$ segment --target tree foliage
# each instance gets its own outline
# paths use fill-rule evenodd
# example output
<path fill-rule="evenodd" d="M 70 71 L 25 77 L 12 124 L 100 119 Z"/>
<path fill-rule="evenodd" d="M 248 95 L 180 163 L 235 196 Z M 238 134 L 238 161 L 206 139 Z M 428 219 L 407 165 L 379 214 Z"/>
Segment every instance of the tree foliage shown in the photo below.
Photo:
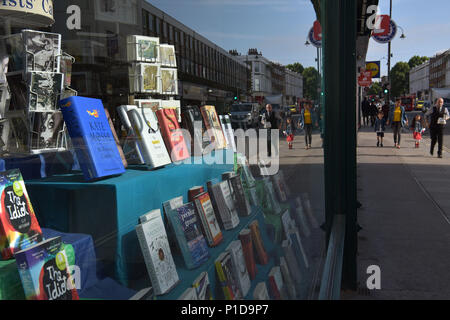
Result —
<path fill-rule="evenodd" d="M 303 74 L 304 68 L 302 64 L 298 62 L 295 62 L 297 63 L 290 64 L 286 66 L 286 68 L 294 72 L 301 73 L 299 74 Z"/>
<path fill-rule="evenodd" d="M 378 82 L 374 82 L 371 86 L 368 91 L 368 95 L 376 95 L 380 96 L 382 92 L 382 87 L 380 83 Z"/>
<path fill-rule="evenodd" d="M 319 78 L 320 76 L 316 68 L 312 67 L 309 67 L 304 69 L 303 73 L 303 77 L 304 97 L 307 99 L 313 100 L 317 100 L 318 98 L 318 94 L 317 90 L 319 85 Z"/>
<path fill-rule="evenodd" d="M 410 67 L 408 63 L 404 62 L 399 62 L 391 69 L 391 97 L 398 97 L 405 94 L 409 92 L 409 75 Z"/>
<path fill-rule="evenodd" d="M 408 64 L 410 68 L 411 69 L 424 63 L 429 60 L 429 58 L 425 56 L 420 57 L 420 56 L 415 55 L 409 60 Z"/>

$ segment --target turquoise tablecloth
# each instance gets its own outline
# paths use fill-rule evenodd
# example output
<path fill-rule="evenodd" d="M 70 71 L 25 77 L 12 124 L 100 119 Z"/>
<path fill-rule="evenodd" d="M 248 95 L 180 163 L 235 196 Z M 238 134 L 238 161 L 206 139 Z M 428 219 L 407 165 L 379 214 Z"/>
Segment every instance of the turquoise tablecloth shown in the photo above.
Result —
<path fill-rule="evenodd" d="M 227 164 L 210 164 L 206 160 L 201 164 L 192 164 L 170 165 L 164 168 L 152 171 L 146 171 L 144 167 L 136 167 L 128 169 L 124 175 L 90 183 L 85 182 L 81 173 L 56 176 L 42 179 L 26 181 L 26 186 L 39 222 L 42 227 L 50 228 L 63 232 L 91 234 L 94 240 L 98 258 L 105 264 L 104 275 L 112 277 L 127 287 L 130 281 L 140 279 L 146 272 L 135 229 L 139 217 L 151 210 L 160 208 L 162 212 L 162 203 L 182 194 L 186 202 L 188 189 L 199 184 L 205 186 L 207 181 L 213 179 L 221 179 L 222 172 L 234 170 L 232 161 Z M 209 159 L 215 155 L 222 159 L 233 159 L 232 151 L 223 152 L 218 150 L 217 154 L 212 154 Z"/>

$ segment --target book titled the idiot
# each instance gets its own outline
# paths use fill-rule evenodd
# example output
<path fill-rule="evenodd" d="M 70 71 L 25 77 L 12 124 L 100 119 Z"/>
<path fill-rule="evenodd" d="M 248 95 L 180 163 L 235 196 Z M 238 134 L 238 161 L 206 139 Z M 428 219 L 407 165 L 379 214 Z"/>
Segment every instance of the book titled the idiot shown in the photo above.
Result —
<path fill-rule="evenodd" d="M 41 242 L 24 250 L 18 251 L 15 257 L 25 295 L 28 300 L 80 300 L 75 286 L 74 281 L 68 270 L 68 260 L 60 237 L 55 237 Z"/>
<path fill-rule="evenodd" d="M 0 209 L 0 254 L 2 260 L 7 260 L 12 258 L 16 252 L 39 243 L 42 239 L 42 232 L 37 220 L 26 190 L 22 175 L 18 169 L 12 170 L 0 173 L 1 208 Z"/>
<path fill-rule="evenodd" d="M 60 104 L 62 113 L 68 129 L 69 134 L 82 170 L 85 178 L 88 181 L 105 177 L 124 173 L 125 169 L 112 132 L 101 100 L 97 99 L 75 96 L 60 101 Z"/>

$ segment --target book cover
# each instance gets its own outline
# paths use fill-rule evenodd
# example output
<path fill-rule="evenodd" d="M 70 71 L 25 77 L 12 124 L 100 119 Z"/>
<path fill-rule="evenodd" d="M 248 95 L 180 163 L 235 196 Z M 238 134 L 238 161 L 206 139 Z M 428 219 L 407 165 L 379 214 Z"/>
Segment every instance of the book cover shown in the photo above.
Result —
<path fill-rule="evenodd" d="M 201 194 L 205 192 L 204 187 L 202 186 L 194 186 L 188 190 L 188 200 L 189 202 L 193 202 L 195 198 L 196 197 Z"/>
<path fill-rule="evenodd" d="M 177 119 L 176 111 L 172 109 L 162 109 L 155 112 L 161 129 L 162 136 L 164 140 L 165 144 L 173 162 L 181 161 L 190 157 L 190 155 Z"/>
<path fill-rule="evenodd" d="M 297 295 L 296 293 L 296 289 L 289 271 L 285 258 L 283 256 L 281 257 L 280 258 L 280 267 L 279 265 L 282 274 L 283 282 L 286 288 L 287 297 L 292 300 L 296 299 Z"/>
<path fill-rule="evenodd" d="M 179 100 L 162 100 L 161 103 L 161 108 L 166 109 L 173 109 L 176 111 L 178 122 L 181 122 L 181 104 Z"/>
<path fill-rule="evenodd" d="M 198 221 L 194 205 L 193 203 L 188 203 L 168 212 L 168 219 L 174 231 L 177 243 L 180 249 L 187 268 L 189 269 L 193 269 L 201 265 L 209 259 L 209 253 L 206 241 L 201 231 L 200 221 Z"/>
<path fill-rule="evenodd" d="M 228 230 L 235 229 L 233 228 L 237 227 L 240 221 L 236 211 L 234 210 L 234 206 L 229 187 L 227 181 L 224 181 L 214 184 L 210 180 L 207 184 L 209 194 L 211 198 L 214 210 L 218 215 L 223 229 Z"/>
<path fill-rule="evenodd" d="M 175 252 L 180 253 L 182 252 L 180 252 L 175 250 L 180 250 L 180 249 L 176 240 L 175 232 L 173 229 L 168 217 L 169 213 L 170 212 L 183 205 L 183 196 L 179 196 L 179 197 L 174 198 L 167 201 L 163 202 L 163 209 L 164 217 L 163 219 L 166 226 L 168 226 L 167 231 L 169 239 L 169 243 L 171 247 Z"/>
<path fill-rule="evenodd" d="M 210 139 L 210 143 L 214 144 L 216 150 L 226 148 L 226 142 L 224 134 L 216 111 L 215 106 L 202 106 L 200 109 L 207 131 L 207 133 Z"/>
<path fill-rule="evenodd" d="M 127 55 L 128 61 L 132 62 L 135 61 L 150 62 L 150 63 L 158 61 L 160 52 L 159 47 L 160 42 L 158 37 L 149 37 L 137 35 L 131 35 L 127 37 Z"/>
<path fill-rule="evenodd" d="M 74 281 L 68 270 L 69 263 L 60 237 L 56 237 L 41 242 L 29 248 L 17 252 L 15 256 L 24 292 L 27 300 L 80 300 L 77 292 Z"/>
<path fill-rule="evenodd" d="M 200 300 L 213 300 L 213 297 L 210 283 L 208 273 L 205 271 L 200 274 L 194 281 L 192 285 L 196 292 L 199 301 Z"/>
<path fill-rule="evenodd" d="M 154 109 L 142 102 L 142 107 L 130 110 L 127 113 L 138 143 L 140 152 L 143 157 L 146 164 L 153 168 L 164 166 L 171 163 L 171 159 L 164 143 L 155 113 Z"/>
<path fill-rule="evenodd" d="M 232 261 L 231 254 L 227 251 L 221 253 L 215 261 L 215 265 L 218 278 L 225 300 L 235 300 L 240 299 L 240 294 L 239 289 L 233 275 L 232 270 Z"/>
<path fill-rule="evenodd" d="M 251 207 L 249 202 L 245 195 L 245 193 L 240 176 L 234 175 L 236 176 L 231 177 L 229 180 L 233 188 L 235 199 L 235 201 L 237 209 L 239 216 L 246 217 L 251 215 Z"/>
<path fill-rule="evenodd" d="M 286 300 L 287 298 L 285 287 L 282 276 L 281 270 L 279 266 L 274 266 L 269 273 L 268 279 L 270 291 L 272 296 L 274 300 Z"/>
<path fill-rule="evenodd" d="M 165 44 L 161 44 L 160 47 L 160 58 L 161 66 L 168 67 L 176 68 L 177 66 L 175 51 L 175 47 L 172 45 Z"/>
<path fill-rule="evenodd" d="M 54 112 L 34 112 L 30 114 L 31 131 L 30 134 L 31 135 L 30 142 L 31 142 L 30 149 L 40 151 L 48 151 L 62 148 L 63 144 L 65 129 L 63 117 L 61 112 L 58 111 Z"/>
<path fill-rule="evenodd" d="M 256 300 L 270 300 L 270 297 L 268 293 L 267 287 L 265 282 L 259 282 L 256 286 L 253 292 L 253 299 Z"/>
<path fill-rule="evenodd" d="M 292 248 L 296 257 L 300 267 L 304 270 L 309 268 L 309 264 L 308 257 L 304 248 L 300 237 L 298 233 L 294 230 L 293 230 L 289 232 L 288 237 L 292 244 Z"/>
<path fill-rule="evenodd" d="M 219 119 L 223 130 L 227 146 L 227 148 L 232 148 L 234 152 L 237 152 L 234 135 L 233 129 L 232 129 L 230 117 L 227 115 L 219 115 Z"/>
<path fill-rule="evenodd" d="M 24 183 L 20 170 L 15 169 L 0 173 L 1 206 L 0 211 L 0 252 L 2 260 L 7 260 L 13 258 L 15 252 L 19 251 L 39 243 L 43 239 L 41 229 L 37 220 Z"/>
<path fill-rule="evenodd" d="M 177 69 L 165 68 L 161 68 L 161 93 L 165 95 L 178 95 L 178 80 Z"/>
<path fill-rule="evenodd" d="M 249 224 L 249 228 L 251 232 L 252 242 L 256 252 L 256 256 L 258 261 L 260 265 L 265 265 L 267 264 L 269 259 L 262 240 L 260 232 L 259 225 L 257 220 L 256 220 Z"/>
<path fill-rule="evenodd" d="M 291 242 L 287 240 L 283 240 L 281 245 L 289 272 L 293 280 L 293 284 L 294 282 L 297 290 L 300 288 L 301 284 L 301 270 L 294 253 Z"/>
<path fill-rule="evenodd" d="M 58 107 L 58 103 L 63 89 L 63 73 L 35 72 L 30 72 L 28 75 L 29 92 L 28 111 L 39 111 L 41 112 L 56 111 Z"/>
<path fill-rule="evenodd" d="M 231 242 L 226 250 L 230 252 L 232 259 L 234 275 L 237 280 L 242 297 L 246 297 L 250 289 L 251 285 L 250 277 L 247 269 L 245 259 L 241 242 L 238 240 L 234 240 L 236 241 Z"/>
<path fill-rule="evenodd" d="M 160 209 L 154 210 L 141 218 L 141 224 L 136 226 L 136 231 L 146 265 L 153 288 L 156 295 L 162 295 L 170 291 L 179 282 L 179 278 L 170 248 L 167 235 L 161 215 Z"/>
<path fill-rule="evenodd" d="M 129 164 L 144 164 L 145 162 L 137 140 L 137 136 L 132 126 L 128 116 L 127 112 L 134 109 L 137 109 L 137 107 L 133 105 L 122 105 L 117 108 L 117 113 L 122 124 L 126 132 L 126 136 L 124 140 L 122 149 L 124 153 L 126 159 Z"/>
<path fill-rule="evenodd" d="M 197 212 L 201 221 L 204 233 L 207 237 L 208 242 L 209 246 L 214 247 L 221 243 L 223 239 L 223 236 L 211 202 L 209 194 L 205 192 L 194 197 L 194 200 Z"/>
<path fill-rule="evenodd" d="M 109 124 L 118 150 L 124 166 L 126 168 L 128 165 L 127 161 L 118 137 L 115 129 L 114 124 L 110 116 L 110 114 L 106 107 L 105 109 L 104 108 L 105 112 Z"/>
<path fill-rule="evenodd" d="M 280 176 L 280 170 L 277 174 L 272 176 L 273 184 L 275 190 L 277 195 L 278 200 L 281 202 L 286 202 L 288 198 L 285 185 L 282 180 Z"/>
<path fill-rule="evenodd" d="M 255 279 L 257 271 L 257 268 L 254 256 L 254 251 L 250 229 L 243 229 L 239 234 L 239 239 L 241 242 L 243 252 L 245 260 L 246 267 L 249 274 L 250 279 L 253 280 Z"/>
<path fill-rule="evenodd" d="M 191 154 L 198 156 L 203 155 L 203 150 L 207 147 L 209 143 L 209 139 L 205 133 L 205 127 L 202 116 L 200 110 L 197 106 L 186 106 L 181 114 L 182 122 L 182 127 L 190 132 L 191 140 Z"/>
<path fill-rule="evenodd" d="M 191 287 L 188 287 L 177 300 L 199 300 L 197 296 L 197 294 L 195 288 Z"/>
<path fill-rule="evenodd" d="M 85 178 L 88 181 L 108 176 L 122 174 L 125 170 L 106 116 L 103 105 L 101 100 L 90 98 L 74 96 L 61 101 L 61 110 L 79 162 Z"/>

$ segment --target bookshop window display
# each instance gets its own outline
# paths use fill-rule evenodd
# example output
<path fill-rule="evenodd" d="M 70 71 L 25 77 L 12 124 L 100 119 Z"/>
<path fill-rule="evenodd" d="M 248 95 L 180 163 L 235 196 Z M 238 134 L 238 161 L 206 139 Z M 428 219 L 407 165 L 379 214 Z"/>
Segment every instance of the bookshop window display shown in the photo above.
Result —
<path fill-rule="evenodd" d="M 0 185 L 1 197 L 0 220 L 0 299 L 70 300 L 75 299 L 224 300 L 292 300 L 317 298 L 316 290 L 320 277 L 324 234 L 319 227 L 323 220 L 320 185 L 312 187 L 304 178 L 309 174 L 317 175 L 315 182 L 323 178 L 316 167 L 303 176 L 293 177 L 302 164 L 280 162 L 280 169 L 270 174 L 262 161 L 254 163 L 240 146 L 228 114 L 220 114 L 214 105 L 183 105 L 178 68 L 180 64 L 175 47 L 167 41 L 181 38 L 171 25 L 163 24 L 164 33 L 169 30 L 169 38 L 144 36 L 144 30 L 161 28 L 153 17 L 144 27 L 140 20 L 138 1 L 128 1 L 123 6 L 114 1 L 93 1 L 94 8 L 84 16 L 87 24 L 72 28 L 66 13 L 71 1 L 58 1 L 54 9 L 54 21 L 33 19 L 31 14 L 0 17 L 0 159 Z"/>

